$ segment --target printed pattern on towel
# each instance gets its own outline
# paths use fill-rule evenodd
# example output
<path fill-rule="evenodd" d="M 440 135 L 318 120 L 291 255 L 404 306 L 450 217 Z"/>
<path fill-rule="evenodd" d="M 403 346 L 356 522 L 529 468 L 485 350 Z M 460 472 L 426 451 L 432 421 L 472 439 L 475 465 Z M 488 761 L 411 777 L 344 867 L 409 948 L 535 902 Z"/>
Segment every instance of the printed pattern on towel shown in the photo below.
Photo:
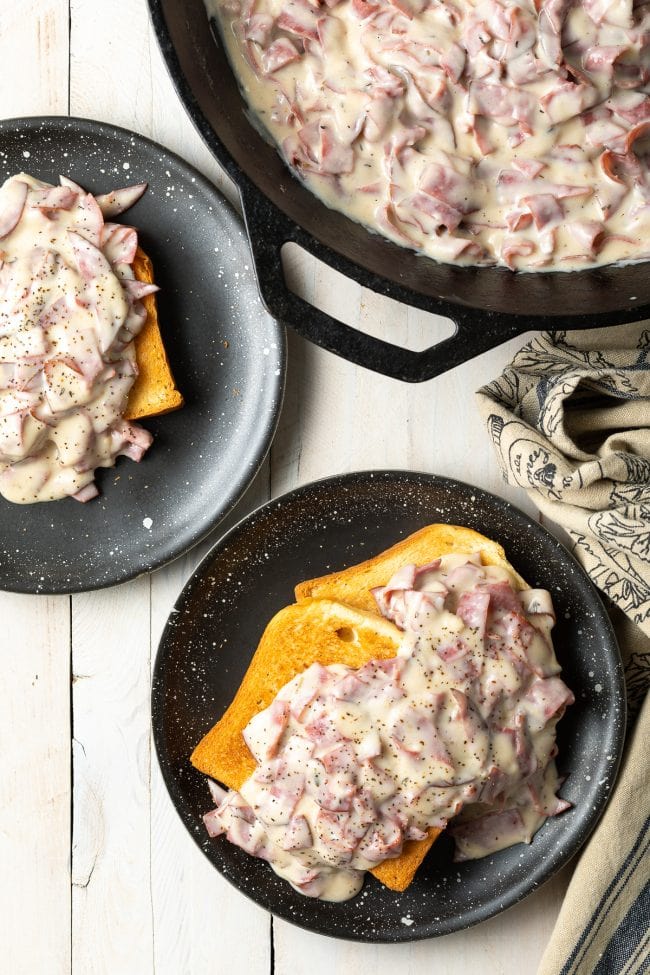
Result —
<path fill-rule="evenodd" d="M 581 332 L 544 333 L 523 347 L 503 375 L 479 391 L 477 397 L 506 480 L 525 488 L 543 512 L 566 529 L 574 545 L 574 552 L 598 587 L 626 613 L 630 619 L 650 635 L 650 330 L 647 325 L 625 327 L 626 345 L 616 336 L 620 329 L 603 329 Z M 643 662 L 636 659 L 637 678 Z"/>

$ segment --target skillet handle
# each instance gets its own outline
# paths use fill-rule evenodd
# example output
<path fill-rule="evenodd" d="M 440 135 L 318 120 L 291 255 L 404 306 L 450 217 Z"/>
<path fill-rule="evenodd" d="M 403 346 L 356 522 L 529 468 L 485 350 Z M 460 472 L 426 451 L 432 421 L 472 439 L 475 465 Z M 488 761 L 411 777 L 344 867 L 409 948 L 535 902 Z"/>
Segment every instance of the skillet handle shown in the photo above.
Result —
<path fill-rule="evenodd" d="M 487 312 L 485 322 L 478 324 L 464 313 L 462 306 L 452 313 L 445 307 L 445 315 L 451 318 L 455 328 L 455 333 L 422 351 L 413 351 L 366 334 L 341 322 L 290 291 L 286 284 L 281 259 L 282 244 L 296 238 L 288 224 L 282 232 L 277 209 L 270 214 L 256 189 L 241 187 L 240 192 L 244 218 L 251 249 L 261 299 L 268 312 L 275 318 L 315 344 L 358 365 L 390 377 L 408 382 L 421 382 L 433 378 L 521 333 L 523 327 L 515 325 L 508 331 L 501 320 L 497 328 Z M 438 311 L 432 299 L 430 311 Z"/>

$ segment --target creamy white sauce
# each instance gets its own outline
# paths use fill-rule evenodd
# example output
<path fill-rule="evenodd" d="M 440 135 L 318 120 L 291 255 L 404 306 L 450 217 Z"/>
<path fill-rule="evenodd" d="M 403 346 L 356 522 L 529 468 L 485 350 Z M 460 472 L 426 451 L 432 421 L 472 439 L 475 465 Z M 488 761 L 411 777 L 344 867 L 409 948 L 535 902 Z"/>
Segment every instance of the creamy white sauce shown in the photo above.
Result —
<path fill-rule="evenodd" d="M 294 171 L 323 202 L 404 246 L 411 247 L 441 261 L 468 264 L 504 264 L 516 270 L 570 270 L 596 264 L 644 259 L 650 256 L 650 184 L 647 139 L 641 134 L 628 153 L 625 135 L 650 116 L 647 81 L 650 71 L 647 43 L 650 16 L 647 5 L 633 9 L 632 1 L 549 0 L 538 14 L 531 0 L 467 0 L 462 4 L 440 0 L 343 0 L 332 5 L 306 0 L 207 0 L 207 9 L 220 23 L 228 54 L 247 101 Z"/>
<path fill-rule="evenodd" d="M 0 493 L 11 502 L 24 503 L 54 500 L 81 492 L 80 501 L 94 496 L 94 469 L 113 465 L 120 452 L 138 460 L 151 441 L 149 433 L 123 420 L 128 394 L 138 373 L 133 340 L 147 316 L 137 297 L 146 291 L 133 282 L 130 292 L 124 283 L 134 279 L 131 263 L 138 242 L 135 230 L 106 223 L 96 199 L 73 184 L 54 187 L 21 173 L 7 181 L 0 190 L 0 220 L 5 231 L 17 215 L 15 226 L 0 239 Z"/>
<path fill-rule="evenodd" d="M 443 829 L 452 819 L 458 859 L 476 858 L 530 838 L 546 819 L 568 805 L 554 797 L 559 785 L 555 764 L 555 724 L 573 697 L 558 676 L 560 669 L 551 644 L 552 608 L 549 593 L 529 590 L 516 595 L 511 574 L 504 568 L 481 565 L 480 556 L 448 556 L 419 572 L 410 565 L 399 571 L 377 597 L 380 610 L 405 632 L 396 659 L 370 662 L 357 671 L 342 665 L 309 667 L 281 690 L 271 706 L 251 720 L 243 735 L 258 767 L 238 792 L 230 792 L 205 821 L 212 835 L 222 832 L 250 853 L 268 860 L 274 870 L 302 893 L 328 900 L 344 900 L 359 892 L 365 873 L 387 858 L 398 856 L 406 839 L 423 839 L 431 827 Z"/>

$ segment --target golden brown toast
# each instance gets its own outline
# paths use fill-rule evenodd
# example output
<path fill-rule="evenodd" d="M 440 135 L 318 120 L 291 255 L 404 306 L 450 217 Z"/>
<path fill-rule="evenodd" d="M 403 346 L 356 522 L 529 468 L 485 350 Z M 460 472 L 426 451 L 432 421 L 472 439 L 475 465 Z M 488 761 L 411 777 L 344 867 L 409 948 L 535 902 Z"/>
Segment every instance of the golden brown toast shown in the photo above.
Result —
<path fill-rule="evenodd" d="M 135 340 L 136 357 L 139 373 L 129 395 L 125 417 L 129 421 L 166 413 L 177 409 L 183 405 L 183 397 L 176 387 L 160 333 L 155 294 L 145 296 L 142 300 L 147 312 L 147 320 Z M 153 271 L 152 262 L 142 249 L 138 247 L 132 267 L 137 280 L 149 283 L 153 283 Z"/>
<path fill-rule="evenodd" d="M 526 588 L 526 584 L 508 562 L 503 547 L 472 529 L 453 525 L 432 524 L 407 537 L 375 557 L 341 571 L 300 583 L 295 588 L 295 597 L 299 601 L 307 597 L 333 599 L 372 612 L 378 612 L 371 589 L 385 585 L 398 569 L 407 564 L 424 565 L 443 555 L 481 553 L 483 564 L 499 565 L 509 570 L 513 578 L 513 584 L 519 588 Z"/>
<path fill-rule="evenodd" d="M 401 631 L 391 622 L 378 615 L 368 613 L 327 600 L 307 600 L 282 609 L 268 624 L 234 700 L 222 718 L 199 743 L 191 756 L 191 762 L 197 769 L 230 788 L 239 789 L 255 769 L 255 763 L 241 734 L 251 718 L 270 705 L 280 689 L 294 677 L 315 662 L 325 665 L 340 663 L 356 668 L 373 659 L 383 659 L 395 656 L 402 636 Z M 432 830 L 429 838 L 405 843 L 400 857 L 386 861 L 372 870 L 373 875 L 391 889 L 402 890 L 410 883 L 418 866 L 440 831 Z"/>

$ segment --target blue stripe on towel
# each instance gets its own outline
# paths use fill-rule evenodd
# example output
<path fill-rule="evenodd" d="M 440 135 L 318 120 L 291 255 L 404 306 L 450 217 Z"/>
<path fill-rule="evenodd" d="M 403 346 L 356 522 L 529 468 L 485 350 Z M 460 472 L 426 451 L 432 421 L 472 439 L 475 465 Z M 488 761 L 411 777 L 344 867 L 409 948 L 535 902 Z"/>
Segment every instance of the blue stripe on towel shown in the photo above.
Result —
<path fill-rule="evenodd" d="M 610 941 L 594 970 L 593 975 L 612 975 L 622 969 L 635 953 L 642 947 L 640 943 L 646 939 L 646 951 L 648 947 L 646 938 L 650 924 L 650 881 L 648 881 L 638 897 L 634 902 L 617 928 L 612 935 Z"/>
<path fill-rule="evenodd" d="M 620 882 L 624 874 L 630 871 L 630 866 L 634 871 L 638 861 L 643 855 L 647 846 L 647 835 L 650 828 L 650 817 L 648 817 L 627 857 L 610 883 L 571 954 L 562 969 L 559 975 L 570 975 L 575 971 L 575 967 L 581 956 L 586 952 L 623 888 L 622 884 L 605 911 L 603 911 L 614 890 Z"/>
<path fill-rule="evenodd" d="M 643 961 L 642 965 L 637 971 L 636 975 L 643 975 L 650 967 L 650 955 L 649 953 Z"/>

